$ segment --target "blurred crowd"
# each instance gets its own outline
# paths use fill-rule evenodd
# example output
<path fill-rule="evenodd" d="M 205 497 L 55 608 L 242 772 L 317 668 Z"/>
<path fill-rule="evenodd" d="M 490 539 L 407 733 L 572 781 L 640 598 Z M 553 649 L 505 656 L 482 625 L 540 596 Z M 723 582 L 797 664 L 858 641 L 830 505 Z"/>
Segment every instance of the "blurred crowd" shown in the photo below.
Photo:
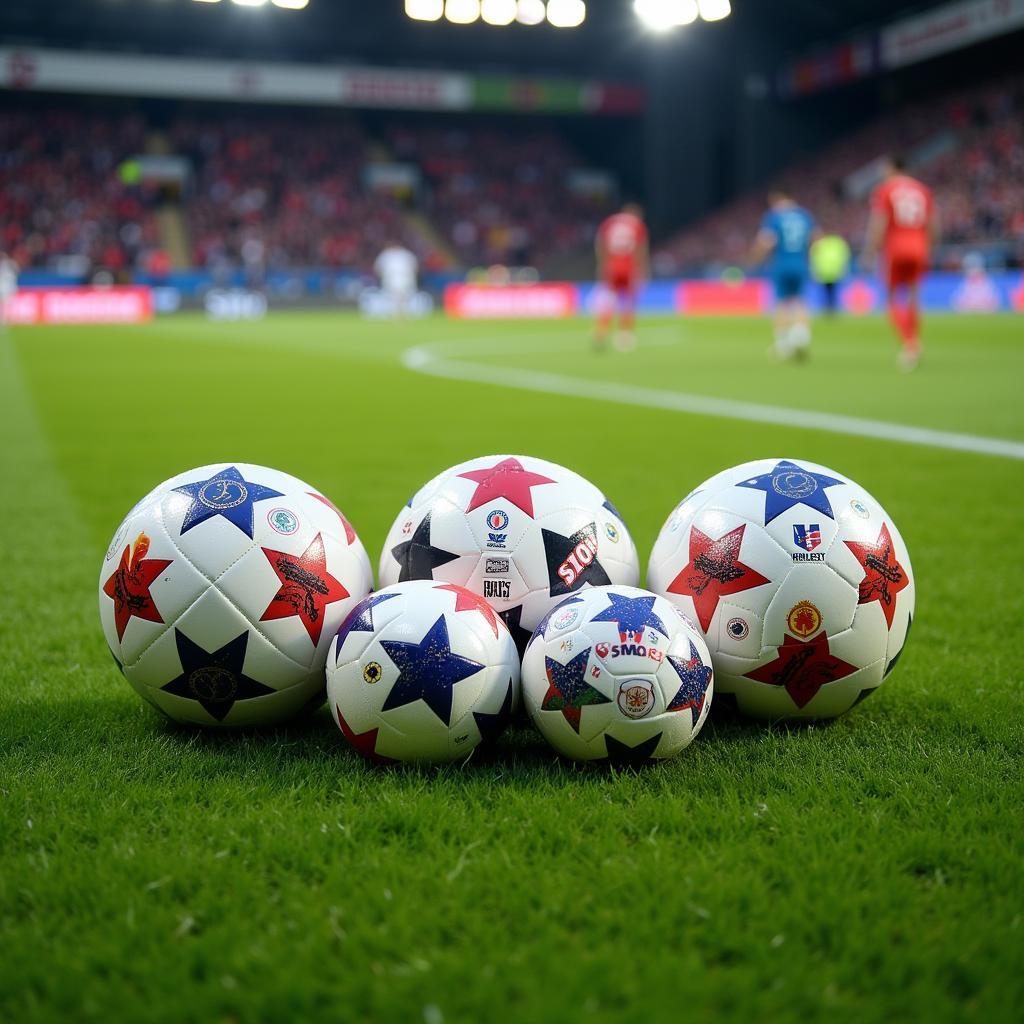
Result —
<path fill-rule="evenodd" d="M 0 110 L 0 250 L 9 254 L 22 267 L 46 267 L 61 259 L 67 268 L 105 268 L 114 274 L 133 267 L 159 244 L 157 226 L 153 213 L 153 196 L 137 184 L 126 183 L 117 170 L 126 157 L 144 148 L 144 123 L 138 116 L 115 116 L 57 108 L 40 111 Z"/>
<path fill-rule="evenodd" d="M 243 267 L 252 277 L 268 268 L 308 266 L 367 270 L 387 241 L 399 241 L 416 253 L 422 265 L 430 267 L 444 261 L 429 236 L 410 223 L 399 198 L 366 188 L 362 179 L 368 145 L 357 119 L 344 115 L 318 118 L 282 115 L 179 119 L 170 131 L 172 150 L 189 158 L 195 175 L 184 206 L 194 265 L 211 269 Z"/>
<path fill-rule="evenodd" d="M 443 126 L 407 123 L 393 126 L 387 132 L 386 143 L 397 159 L 419 165 L 426 177 L 424 208 L 463 266 L 509 265 L 542 267 L 592 245 L 598 224 L 610 212 L 609 197 L 571 188 L 571 173 L 581 165 L 580 157 L 554 132 L 523 127 L 518 130 L 471 123 Z"/>
<path fill-rule="evenodd" d="M 991 247 L 995 262 L 1024 265 L 1024 76 L 1017 76 L 896 109 L 826 149 L 793 164 L 763 191 L 741 197 L 683 230 L 658 250 L 653 261 L 657 274 L 672 275 L 719 265 L 743 264 L 765 207 L 765 193 L 774 187 L 782 189 L 810 210 L 824 229 L 844 236 L 856 250 L 861 246 L 869 216 L 866 195 L 847 193 L 843 182 L 872 158 L 897 151 L 912 158 L 912 171 L 934 190 L 941 228 L 941 258 L 958 267 L 966 248 Z"/>

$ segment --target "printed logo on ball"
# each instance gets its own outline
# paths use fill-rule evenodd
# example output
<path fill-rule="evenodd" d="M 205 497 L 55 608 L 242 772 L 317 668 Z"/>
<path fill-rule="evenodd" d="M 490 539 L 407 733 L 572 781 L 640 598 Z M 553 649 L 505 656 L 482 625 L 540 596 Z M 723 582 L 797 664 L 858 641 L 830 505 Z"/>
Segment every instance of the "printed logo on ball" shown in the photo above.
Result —
<path fill-rule="evenodd" d="M 507 526 L 509 521 L 509 516 L 502 510 L 496 509 L 489 512 L 487 516 L 487 522 L 488 526 L 491 530 L 498 531 L 504 530 Z"/>
<path fill-rule="evenodd" d="M 558 630 L 564 629 L 570 626 L 576 622 L 579 616 L 578 608 L 570 607 L 559 611 L 551 620 L 551 625 Z"/>
<path fill-rule="evenodd" d="M 629 656 L 638 657 L 646 657 L 658 663 L 663 661 L 664 653 L 655 647 L 635 642 L 625 642 L 617 644 L 611 644 L 604 642 L 600 642 L 595 645 L 595 651 L 598 657 L 604 659 L 609 657 L 614 658 Z"/>
<path fill-rule="evenodd" d="M 485 579 L 483 582 L 483 596 L 488 599 L 501 600 L 508 600 L 510 596 L 511 581 L 507 580 L 493 580 Z"/>
<path fill-rule="evenodd" d="M 739 641 L 745 639 L 749 634 L 749 627 L 747 621 L 740 617 L 734 617 L 729 620 L 726 627 L 729 635 L 734 639 Z"/>
<path fill-rule="evenodd" d="M 267 522 L 275 532 L 287 536 L 296 533 L 299 528 L 299 518 L 291 511 L 281 507 L 271 509 L 267 515 Z"/>
<path fill-rule="evenodd" d="M 869 510 L 863 502 L 857 499 L 852 499 L 850 502 L 850 508 L 857 516 L 863 519 L 869 518 L 870 514 Z"/>
<path fill-rule="evenodd" d="M 619 532 L 612 522 L 606 522 L 605 527 L 606 535 L 611 542 L 618 543 L 619 537 Z"/>
<path fill-rule="evenodd" d="M 655 697 L 652 683 L 646 680 L 634 679 L 624 681 L 620 684 L 617 696 L 617 705 L 624 715 L 632 719 L 639 719 L 648 715 L 655 706 Z"/>
<path fill-rule="evenodd" d="M 210 508 L 216 510 L 223 510 L 236 507 L 244 503 L 248 497 L 248 491 L 245 485 L 240 481 L 228 478 L 217 478 L 208 482 L 199 490 L 198 497 L 200 502 Z"/>
<path fill-rule="evenodd" d="M 809 552 L 820 546 L 821 542 L 820 524 L 793 524 L 793 531 L 794 543 L 798 546 Z"/>
<path fill-rule="evenodd" d="M 596 558 L 598 551 L 598 545 L 594 524 L 590 524 L 577 532 L 580 539 L 562 563 L 557 567 L 557 574 L 566 586 L 571 589 L 579 577 Z"/>
<path fill-rule="evenodd" d="M 818 489 L 817 480 L 809 473 L 796 469 L 787 469 L 776 473 L 771 478 L 771 486 L 777 493 L 792 499 L 800 499 L 808 497 Z"/>
<path fill-rule="evenodd" d="M 790 632 L 800 638 L 806 638 L 817 632 L 822 623 L 822 617 L 818 608 L 810 601 L 802 600 L 791 608 L 787 617 L 787 625 Z"/>
<path fill-rule="evenodd" d="M 127 520 L 120 525 L 113 538 L 107 550 L 105 557 L 105 561 L 110 561 L 119 550 L 128 532 L 128 525 Z"/>
<path fill-rule="evenodd" d="M 367 663 L 363 670 L 363 677 L 365 682 L 372 685 L 380 681 L 382 677 L 382 668 L 380 664 L 374 661 Z"/>
<path fill-rule="evenodd" d="M 485 573 L 489 575 L 507 575 L 510 571 L 510 558 L 488 557 L 485 562 Z"/>

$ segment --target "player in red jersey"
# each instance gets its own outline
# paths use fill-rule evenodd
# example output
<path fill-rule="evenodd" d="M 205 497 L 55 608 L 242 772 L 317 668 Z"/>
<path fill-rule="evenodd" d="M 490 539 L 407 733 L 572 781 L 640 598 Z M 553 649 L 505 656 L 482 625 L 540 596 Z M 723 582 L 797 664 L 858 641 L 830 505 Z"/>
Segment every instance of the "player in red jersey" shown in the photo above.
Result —
<path fill-rule="evenodd" d="M 890 157 L 883 180 L 876 188 L 871 199 L 871 211 L 864 252 L 865 261 L 870 263 L 880 249 L 886 279 L 889 316 L 902 342 L 900 361 L 904 369 L 913 369 L 919 361 L 921 349 L 920 338 L 919 291 L 921 279 L 928 268 L 931 248 L 937 236 L 937 220 L 931 191 L 922 183 L 906 174 L 901 159 Z"/>
<path fill-rule="evenodd" d="M 616 307 L 620 310 L 619 330 L 615 338 L 617 347 L 624 350 L 635 348 L 636 340 L 634 331 L 636 298 L 639 285 L 647 277 L 649 258 L 647 229 L 642 218 L 642 209 L 635 203 L 626 203 L 620 212 L 609 216 L 601 225 L 596 236 L 596 248 L 598 277 L 603 293 L 598 295 L 598 313 L 595 334 L 595 345 L 602 350 L 605 346 Z"/>

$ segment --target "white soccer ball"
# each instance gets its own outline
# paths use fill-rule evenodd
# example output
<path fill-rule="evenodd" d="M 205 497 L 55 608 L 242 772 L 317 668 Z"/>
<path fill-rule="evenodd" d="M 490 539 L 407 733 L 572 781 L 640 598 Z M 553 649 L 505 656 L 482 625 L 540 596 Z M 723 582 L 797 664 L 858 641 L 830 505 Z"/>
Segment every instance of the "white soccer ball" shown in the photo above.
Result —
<path fill-rule="evenodd" d="M 546 616 L 531 639 L 523 661 L 523 700 L 535 725 L 556 750 L 567 757 L 582 760 L 606 759 L 614 763 L 633 763 L 674 757 L 694 739 L 707 718 L 714 689 L 711 658 L 703 639 L 668 600 L 635 587 L 607 586 L 587 590 L 562 602 Z"/>
<path fill-rule="evenodd" d="M 334 718 L 349 743 L 364 756 L 377 762 L 410 761 L 441 763 L 465 759 L 480 743 L 492 740 L 505 726 L 518 703 L 520 671 L 517 649 L 506 626 L 485 599 L 455 584 L 416 580 L 386 587 L 361 601 L 339 630 L 327 659 L 327 695 Z"/>
<path fill-rule="evenodd" d="M 893 669 L 903 649 L 913 619 L 915 589 L 908 551 L 893 521 L 865 489 L 838 473 L 804 460 L 770 459 L 752 462 L 721 472 L 696 488 L 671 514 L 655 542 L 648 569 L 648 586 L 675 603 L 702 630 L 713 657 L 718 698 L 731 694 L 741 712 L 768 719 L 835 717 L 874 691 Z"/>
<path fill-rule="evenodd" d="M 342 620 L 371 589 L 372 577 L 368 556 L 351 525 L 329 500 L 305 482 L 272 469 L 241 463 L 222 463 L 190 470 L 162 483 L 138 503 L 118 527 L 100 570 L 99 599 L 103 630 L 118 667 L 141 696 L 174 720 L 211 726 L 254 726 L 279 722 L 323 700 L 325 655 Z"/>
<path fill-rule="evenodd" d="M 577 474 L 558 465 L 528 456 L 495 455 L 471 460 L 444 471 L 420 489 L 398 515 L 386 539 L 380 559 L 379 578 L 382 586 L 412 579 L 432 579 L 459 584 L 485 597 L 501 614 L 521 651 L 542 617 L 563 598 L 590 586 L 639 583 L 639 567 L 635 545 L 617 510 L 598 488 Z"/>

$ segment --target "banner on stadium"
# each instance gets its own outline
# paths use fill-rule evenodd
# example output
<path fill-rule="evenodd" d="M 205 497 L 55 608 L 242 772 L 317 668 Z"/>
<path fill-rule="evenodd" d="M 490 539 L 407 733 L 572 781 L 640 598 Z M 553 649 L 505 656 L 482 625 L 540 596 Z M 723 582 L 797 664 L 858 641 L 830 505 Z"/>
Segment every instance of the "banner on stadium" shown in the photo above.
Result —
<path fill-rule="evenodd" d="M 883 29 L 881 33 L 880 52 L 882 66 L 889 69 L 904 66 L 971 45 L 982 40 L 998 36 L 1024 26 L 1024 0 L 958 0 L 929 11 L 902 19 Z"/>
<path fill-rule="evenodd" d="M 288 103 L 373 108 L 448 110 L 491 110 L 588 114 L 638 113 L 644 108 L 644 90 L 632 85 L 579 80 L 486 76 L 425 70 L 273 63 L 253 63 L 35 48 L 0 47 L 0 88 L 95 94 L 230 100 L 244 102 Z"/>
<path fill-rule="evenodd" d="M 538 319 L 571 317 L 579 310 L 579 292 L 575 285 L 568 283 L 538 283 L 534 284 L 490 285 L 486 284 L 451 284 L 444 291 L 444 309 L 448 316 L 461 319 Z"/>
<path fill-rule="evenodd" d="M 4 314 L 5 322 L 12 325 L 55 324 L 119 324 L 145 322 L 153 318 L 153 302 L 151 289 L 146 286 L 115 286 L 110 287 L 21 288 L 5 303 Z"/>

